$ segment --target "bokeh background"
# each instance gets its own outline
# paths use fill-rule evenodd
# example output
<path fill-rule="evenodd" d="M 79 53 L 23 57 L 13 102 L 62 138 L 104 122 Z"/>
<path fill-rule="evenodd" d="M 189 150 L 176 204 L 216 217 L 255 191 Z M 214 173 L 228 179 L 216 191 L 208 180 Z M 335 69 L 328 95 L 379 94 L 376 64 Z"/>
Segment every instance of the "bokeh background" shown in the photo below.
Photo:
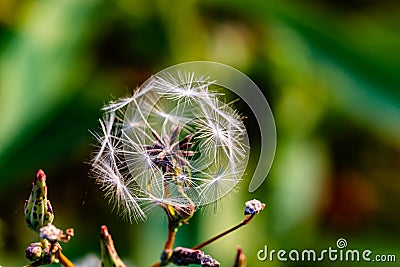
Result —
<path fill-rule="evenodd" d="M 271 249 L 325 249 L 330 246 L 335 248 L 337 238 L 346 238 L 349 249 L 370 249 L 376 254 L 396 254 L 397 263 L 382 263 L 378 266 L 399 266 L 400 255 L 400 6 L 398 1 L 351 0 L 347 1 L 313 0 L 291 1 L 221 0 L 188 1 L 72 0 L 0 0 L 0 266 L 9 267 L 26 265 L 24 249 L 38 238 L 24 226 L 23 204 L 29 193 L 36 169 L 43 168 L 48 177 L 49 195 L 55 211 L 55 224 L 61 228 L 74 227 L 76 235 L 70 243 L 64 245 L 64 253 L 76 262 L 90 255 L 99 255 L 99 229 L 102 224 L 108 224 L 120 255 L 131 266 L 149 266 L 158 259 L 166 236 L 166 221 L 162 211 L 154 213 L 147 222 L 132 225 L 117 218 L 89 175 L 89 161 L 94 141 L 88 130 L 97 130 L 101 107 L 111 99 L 127 95 L 152 74 L 168 66 L 192 60 L 210 60 L 230 65 L 246 73 L 263 91 L 270 104 L 276 120 L 278 141 L 275 160 L 268 178 L 261 188 L 252 194 L 247 192 L 250 174 L 246 177 L 234 196 L 220 202 L 217 212 L 199 212 L 188 226 L 181 227 L 176 245 L 192 246 L 242 220 L 244 201 L 256 197 L 267 204 L 265 211 L 248 226 L 204 248 L 225 266 L 232 266 L 237 244 L 241 244 L 248 259 L 248 266 L 366 266 L 374 263 L 340 262 L 259 262 L 255 254 L 266 245 Z"/>

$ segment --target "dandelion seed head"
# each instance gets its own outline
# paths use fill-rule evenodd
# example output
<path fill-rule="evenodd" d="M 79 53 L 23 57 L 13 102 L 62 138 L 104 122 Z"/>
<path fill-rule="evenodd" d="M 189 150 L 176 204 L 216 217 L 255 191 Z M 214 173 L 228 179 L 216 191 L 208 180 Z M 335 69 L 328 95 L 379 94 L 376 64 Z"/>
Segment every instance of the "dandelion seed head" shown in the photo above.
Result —
<path fill-rule="evenodd" d="M 220 100 L 221 93 L 210 90 L 209 86 L 215 84 L 206 76 L 199 76 L 194 73 L 180 72 L 174 74 L 168 73 L 153 76 L 147 81 L 129 98 L 125 98 L 106 107 L 104 117 L 100 121 L 101 133 L 95 135 L 99 148 L 93 160 L 93 169 L 98 183 L 115 208 L 134 221 L 146 219 L 146 212 L 158 205 L 170 205 L 174 207 L 195 206 L 206 205 L 215 201 L 231 191 L 241 179 L 248 162 L 249 150 L 247 132 L 240 115 L 230 106 Z"/>

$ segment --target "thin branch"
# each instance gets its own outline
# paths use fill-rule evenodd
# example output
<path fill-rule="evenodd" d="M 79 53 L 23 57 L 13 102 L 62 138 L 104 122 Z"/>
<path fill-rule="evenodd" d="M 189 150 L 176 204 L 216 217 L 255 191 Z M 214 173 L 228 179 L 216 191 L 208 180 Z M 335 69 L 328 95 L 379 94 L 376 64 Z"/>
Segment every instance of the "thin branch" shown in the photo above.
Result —
<path fill-rule="evenodd" d="M 238 225 L 234 226 L 227 230 L 208 240 L 204 242 L 193 247 L 192 248 L 192 249 L 197 250 L 202 248 L 211 243 L 228 234 L 234 231 L 247 224 L 254 218 L 255 214 L 251 214 L 247 216 L 246 217 L 242 222 L 241 221 Z"/>

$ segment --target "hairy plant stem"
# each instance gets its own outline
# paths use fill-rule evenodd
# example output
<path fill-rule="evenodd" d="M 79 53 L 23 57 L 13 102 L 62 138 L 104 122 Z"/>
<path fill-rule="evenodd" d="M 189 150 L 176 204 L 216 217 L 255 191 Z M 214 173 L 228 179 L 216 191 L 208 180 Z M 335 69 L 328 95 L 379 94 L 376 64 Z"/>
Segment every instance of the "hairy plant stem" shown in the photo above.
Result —
<path fill-rule="evenodd" d="M 202 248 L 211 243 L 228 234 L 247 224 L 254 218 L 255 214 L 251 214 L 247 216 L 246 217 L 242 222 L 241 221 L 238 225 L 234 226 L 227 230 L 208 240 L 204 242 L 193 247 L 192 248 L 193 250 L 197 250 Z"/>

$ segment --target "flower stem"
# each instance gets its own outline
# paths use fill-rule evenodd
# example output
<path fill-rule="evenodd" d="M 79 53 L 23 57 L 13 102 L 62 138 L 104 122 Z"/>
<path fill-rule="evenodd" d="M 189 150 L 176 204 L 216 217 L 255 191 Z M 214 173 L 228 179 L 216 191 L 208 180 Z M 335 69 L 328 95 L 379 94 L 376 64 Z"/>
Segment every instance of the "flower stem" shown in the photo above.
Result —
<path fill-rule="evenodd" d="M 168 237 L 166 242 L 165 243 L 164 247 L 164 251 L 169 250 L 171 250 L 172 252 L 174 241 L 175 241 L 175 237 L 177 232 L 170 229 L 168 231 Z"/>
<path fill-rule="evenodd" d="M 168 206 L 164 206 L 163 208 L 166 212 L 168 219 L 168 234 L 166 242 L 165 241 L 163 252 L 162 251 L 160 262 L 158 262 L 152 265 L 152 267 L 166 266 L 170 261 L 173 251 L 173 247 L 175 239 L 178 229 L 181 225 L 181 221 L 174 218 L 176 214 L 170 214 L 171 211 Z"/>
<path fill-rule="evenodd" d="M 204 242 L 193 247 L 192 248 L 193 250 L 197 250 L 202 248 L 211 243 L 228 234 L 247 224 L 252 220 L 255 215 L 256 214 L 251 214 L 247 216 L 246 217 L 243 221 L 227 230 Z"/>
<path fill-rule="evenodd" d="M 180 223 L 178 223 L 170 217 L 169 216 L 168 231 L 168 236 L 166 241 L 164 245 L 164 249 L 161 256 L 160 261 L 160 266 L 164 266 L 168 265 L 169 262 L 173 252 L 173 247 L 176 235 L 177 232 L 180 225 Z"/>
<path fill-rule="evenodd" d="M 63 254 L 61 250 L 58 250 L 57 253 L 56 257 L 59 259 L 60 264 L 61 264 L 65 267 L 75 267 L 75 265 Z"/>

